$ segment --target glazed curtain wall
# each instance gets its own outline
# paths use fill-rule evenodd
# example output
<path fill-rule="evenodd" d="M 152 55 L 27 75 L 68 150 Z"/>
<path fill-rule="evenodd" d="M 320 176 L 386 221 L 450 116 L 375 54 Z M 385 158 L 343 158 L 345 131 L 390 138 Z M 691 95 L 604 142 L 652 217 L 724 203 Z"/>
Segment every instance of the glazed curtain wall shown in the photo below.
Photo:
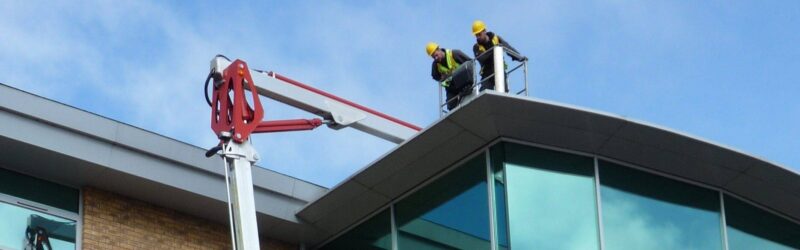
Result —
<path fill-rule="evenodd" d="M 732 249 L 800 249 L 800 225 L 715 190 L 701 187 L 589 156 L 511 143 L 501 142 L 472 157 L 441 177 L 398 201 L 328 244 L 322 249 Z"/>
<path fill-rule="evenodd" d="M 504 164 L 500 167 L 504 168 L 505 174 L 504 181 L 495 181 L 497 190 L 506 190 L 507 219 L 502 210 L 499 217 L 507 222 L 509 234 L 504 242 L 510 242 L 510 246 L 516 249 L 599 249 L 599 240 L 594 172 L 594 162 L 592 158 L 536 149 L 514 144 L 506 144 L 504 150 Z"/>

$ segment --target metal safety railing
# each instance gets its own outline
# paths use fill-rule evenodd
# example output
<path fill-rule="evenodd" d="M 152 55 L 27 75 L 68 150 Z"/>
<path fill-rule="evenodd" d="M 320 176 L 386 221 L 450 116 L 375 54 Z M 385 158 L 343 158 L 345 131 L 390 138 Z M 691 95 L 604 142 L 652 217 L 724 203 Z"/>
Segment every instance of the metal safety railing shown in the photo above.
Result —
<path fill-rule="evenodd" d="M 455 74 L 448 77 L 437 85 L 439 93 L 439 104 L 437 108 L 440 117 L 450 112 L 447 108 L 448 104 L 455 102 L 461 103 L 477 96 L 483 83 L 490 80 L 494 80 L 494 87 L 492 90 L 502 93 L 514 93 L 517 95 L 523 94 L 529 97 L 529 86 L 527 76 L 527 68 L 528 60 L 518 53 L 500 46 L 494 46 L 472 60 L 473 64 L 489 55 L 493 55 L 493 61 L 494 73 L 486 76 L 468 86 L 465 86 L 463 91 L 449 99 L 444 96 L 445 88 L 445 82 L 451 82 Z M 508 76 L 519 68 L 523 68 L 523 85 L 521 89 L 516 92 L 509 90 L 512 85 L 508 85 L 509 89 L 507 89 L 508 80 Z M 506 66 L 505 61 L 506 54 L 512 55 L 517 58 L 522 58 L 517 65 L 515 65 L 510 69 Z M 472 67 L 472 79 L 478 79 L 480 76 L 480 68 Z M 466 62 L 459 67 L 468 67 Z M 497 72 L 502 72 L 505 74 L 497 74 Z"/>

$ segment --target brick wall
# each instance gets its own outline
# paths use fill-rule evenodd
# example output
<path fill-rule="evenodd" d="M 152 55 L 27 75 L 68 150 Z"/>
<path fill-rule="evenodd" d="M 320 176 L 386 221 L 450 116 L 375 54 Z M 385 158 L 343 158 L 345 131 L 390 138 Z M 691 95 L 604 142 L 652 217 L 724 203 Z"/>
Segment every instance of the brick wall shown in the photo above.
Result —
<path fill-rule="evenodd" d="M 170 209 L 160 207 L 120 195 L 94 188 L 88 187 L 83 189 L 83 220 L 82 243 L 83 249 L 230 249 L 231 245 L 228 225 L 189 215 Z M 262 249 L 297 249 L 296 245 L 286 243 L 262 237 L 260 241 Z"/>

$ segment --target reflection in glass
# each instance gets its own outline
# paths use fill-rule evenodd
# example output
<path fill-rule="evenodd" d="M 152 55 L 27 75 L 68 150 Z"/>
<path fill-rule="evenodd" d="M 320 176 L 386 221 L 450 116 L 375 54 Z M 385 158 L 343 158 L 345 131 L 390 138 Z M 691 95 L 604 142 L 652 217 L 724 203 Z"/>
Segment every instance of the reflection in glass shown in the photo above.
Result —
<path fill-rule="evenodd" d="M 395 210 L 399 249 L 490 249 L 488 198 L 486 175 L 485 155 L 481 154 L 461 166 L 401 201 L 395 205 Z"/>
<path fill-rule="evenodd" d="M 599 175 L 600 174 L 605 249 L 722 249 L 722 238 L 719 194 L 717 192 L 621 166 L 608 162 L 600 161 Z"/>
<path fill-rule="evenodd" d="M 490 156 L 492 173 L 492 177 L 494 185 L 494 199 L 493 203 L 495 206 L 495 219 L 496 225 L 494 230 L 497 236 L 496 248 L 503 250 L 509 248 L 508 237 L 508 222 L 507 213 L 504 170 L 505 152 L 504 143 L 500 143 L 490 147 Z"/>
<path fill-rule="evenodd" d="M 599 237 L 597 219 L 593 158 L 579 156 L 508 143 L 505 146 L 505 171 L 510 239 L 511 249 L 599 249 Z"/>
<path fill-rule="evenodd" d="M 1 202 L 0 203 L 0 249 L 25 249 L 32 246 L 40 245 L 44 246 L 49 245 L 55 250 L 60 249 L 75 249 L 76 230 L 74 221 L 69 220 L 35 211 Z"/>
<path fill-rule="evenodd" d="M 747 204 L 735 198 L 726 195 L 724 198 L 728 240 L 728 245 L 730 250 L 749 249 L 761 249 L 765 250 L 774 249 L 800 249 L 800 225 L 791 222 Z"/>
<path fill-rule="evenodd" d="M 368 250 L 391 249 L 391 225 L 390 210 L 387 209 L 359 225 L 330 243 L 320 249 L 341 250 L 361 249 Z"/>

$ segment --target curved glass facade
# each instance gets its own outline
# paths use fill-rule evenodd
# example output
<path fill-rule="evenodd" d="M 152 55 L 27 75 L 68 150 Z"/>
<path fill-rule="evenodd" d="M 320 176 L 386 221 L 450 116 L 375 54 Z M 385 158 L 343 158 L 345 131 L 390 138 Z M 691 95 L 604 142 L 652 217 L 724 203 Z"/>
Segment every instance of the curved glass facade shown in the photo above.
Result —
<path fill-rule="evenodd" d="M 426 186 L 395 202 L 388 208 L 327 245 L 323 249 L 733 249 L 800 249 L 800 224 L 768 212 L 718 191 L 657 175 L 589 156 L 511 143 L 501 142 L 471 158 Z M 364 244 L 341 244 L 363 238 Z M 394 208 L 394 219 L 389 211 Z"/>
<path fill-rule="evenodd" d="M 593 158 L 580 156 L 512 144 L 504 144 L 505 157 L 504 165 L 506 185 L 505 185 L 507 205 L 509 241 L 512 248 L 523 249 L 599 249 L 599 235 L 598 231 Z"/>
<path fill-rule="evenodd" d="M 726 215 L 728 242 L 729 249 L 733 250 L 760 249 L 800 249 L 800 225 L 792 223 L 777 216 L 766 212 L 751 205 L 738 200 L 730 196 L 726 195 L 724 198 Z"/>
<path fill-rule="evenodd" d="M 398 244 L 398 248 L 403 249 L 488 249 L 490 245 L 489 205 L 487 191 L 485 157 L 476 157 L 460 167 L 456 169 L 429 185 L 411 195 L 394 205 Z"/>
<path fill-rule="evenodd" d="M 599 165 L 605 249 L 723 249 L 719 194 L 717 192 L 603 161 L 599 161 Z"/>
<path fill-rule="evenodd" d="M 341 236 L 321 249 L 358 249 L 381 250 L 385 250 L 392 249 L 391 228 L 391 216 L 389 208 L 385 210 L 366 221 L 354 229 Z"/>

